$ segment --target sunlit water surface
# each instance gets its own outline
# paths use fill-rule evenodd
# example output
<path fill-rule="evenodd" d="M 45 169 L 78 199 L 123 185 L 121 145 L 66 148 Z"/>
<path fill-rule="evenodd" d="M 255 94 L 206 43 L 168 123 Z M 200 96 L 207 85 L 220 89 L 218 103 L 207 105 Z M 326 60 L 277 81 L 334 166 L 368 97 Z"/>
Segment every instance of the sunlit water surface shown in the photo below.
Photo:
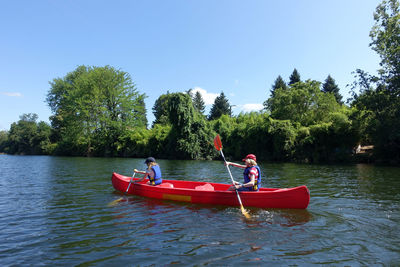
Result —
<path fill-rule="evenodd" d="M 263 187 L 291 187 L 306 184 L 312 193 L 308 210 L 250 209 L 251 220 L 245 220 L 239 208 L 203 205 L 156 200 L 133 196 L 122 196 L 114 191 L 111 184 L 111 175 L 113 171 L 130 176 L 134 168 L 144 169 L 143 159 L 72 158 L 40 156 L 14 156 L 0 155 L 0 266 L 42 265 L 67 266 L 121 266 L 125 265 L 142 266 L 168 266 L 209 265 L 213 266 L 240 265 L 318 265 L 327 264 L 338 266 L 400 265 L 400 168 L 363 165 L 332 165 L 260 164 L 264 173 Z M 165 178 L 174 179 L 229 183 L 230 179 L 222 161 L 178 161 L 158 160 Z M 238 169 L 231 170 L 238 181 L 242 175 Z M 113 206 L 107 206 L 111 202 L 122 197 L 122 201 Z"/>

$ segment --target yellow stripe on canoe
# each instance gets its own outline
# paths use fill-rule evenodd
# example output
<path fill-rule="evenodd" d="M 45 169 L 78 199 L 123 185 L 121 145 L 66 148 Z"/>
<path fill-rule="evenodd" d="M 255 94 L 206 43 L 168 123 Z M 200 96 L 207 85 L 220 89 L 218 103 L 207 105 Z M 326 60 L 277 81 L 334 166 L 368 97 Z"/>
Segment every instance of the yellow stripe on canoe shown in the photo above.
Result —
<path fill-rule="evenodd" d="M 172 194 L 163 194 L 163 199 L 170 200 L 179 201 L 190 202 L 192 201 L 191 196 L 178 195 Z"/>

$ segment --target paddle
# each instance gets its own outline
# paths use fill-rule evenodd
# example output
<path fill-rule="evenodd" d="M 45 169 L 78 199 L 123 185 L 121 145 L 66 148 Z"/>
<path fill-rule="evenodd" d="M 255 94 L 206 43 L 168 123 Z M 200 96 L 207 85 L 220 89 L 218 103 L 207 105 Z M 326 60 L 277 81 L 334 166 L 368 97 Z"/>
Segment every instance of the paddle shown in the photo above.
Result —
<path fill-rule="evenodd" d="M 125 192 L 124 191 L 124 196 L 127 193 L 134 178 L 136 173 L 136 172 L 135 170 L 131 178 L 127 188 Z M 124 198 L 122 197 L 109 203 L 108 206 L 113 206 L 119 202 Z"/>
<path fill-rule="evenodd" d="M 220 153 L 225 163 L 226 163 L 226 161 L 224 155 L 222 151 L 222 143 L 219 135 L 218 133 L 214 139 L 214 145 L 217 150 L 221 152 Z M 251 217 L 249 213 L 244 209 L 241 199 L 237 190 L 238 189 L 235 189 L 236 193 L 240 206 L 242 213 L 247 219 L 250 219 Z M 232 182 L 233 185 L 234 183 L 234 182 L 230 169 L 228 165 L 226 165 L 228 171 Z"/>

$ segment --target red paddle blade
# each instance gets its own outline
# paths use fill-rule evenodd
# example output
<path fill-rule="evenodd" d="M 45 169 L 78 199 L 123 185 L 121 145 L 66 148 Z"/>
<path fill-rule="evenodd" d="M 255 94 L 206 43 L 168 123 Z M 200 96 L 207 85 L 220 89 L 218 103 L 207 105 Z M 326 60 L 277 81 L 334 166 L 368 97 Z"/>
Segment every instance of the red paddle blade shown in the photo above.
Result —
<path fill-rule="evenodd" d="M 214 139 L 214 145 L 217 150 L 220 151 L 222 150 L 222 143 L 219 135 L 218 133 Z"/>

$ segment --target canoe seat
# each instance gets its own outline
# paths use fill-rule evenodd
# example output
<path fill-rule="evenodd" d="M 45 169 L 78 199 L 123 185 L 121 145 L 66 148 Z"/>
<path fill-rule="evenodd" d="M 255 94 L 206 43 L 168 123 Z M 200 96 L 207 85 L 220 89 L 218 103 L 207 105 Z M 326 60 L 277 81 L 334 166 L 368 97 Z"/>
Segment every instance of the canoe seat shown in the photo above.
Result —
<path fill-rule="evenodd" d="M 196 185 L 195 190 L 211 191 L 214 191 L 214 187 L 210 184 L 208 183 L 203 185 L 197 186 Z"/>
<path fill-rule="evenodd" d="M 157 187 L 170 188 L 174 188 L 174 185 L 170 183 L 163 183 L 159 185 L 157 185 Z"/>

